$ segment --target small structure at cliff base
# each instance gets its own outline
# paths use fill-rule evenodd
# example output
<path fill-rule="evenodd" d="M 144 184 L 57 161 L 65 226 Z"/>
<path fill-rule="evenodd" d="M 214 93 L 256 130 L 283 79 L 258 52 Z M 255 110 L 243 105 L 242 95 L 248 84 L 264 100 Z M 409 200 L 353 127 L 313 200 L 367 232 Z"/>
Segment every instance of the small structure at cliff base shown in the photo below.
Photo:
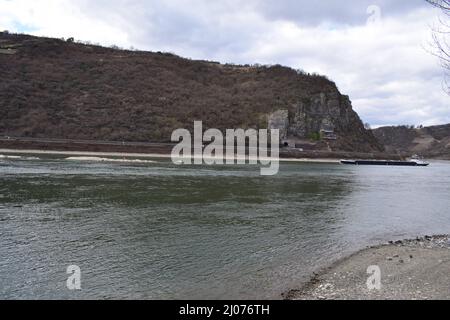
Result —
<path fill-rule="evenodd" d="M 321 139 L 328 140 L 337 140 L 337 136 L 334 130 L 328 130 L 322 129 L 320 132 Z"/>

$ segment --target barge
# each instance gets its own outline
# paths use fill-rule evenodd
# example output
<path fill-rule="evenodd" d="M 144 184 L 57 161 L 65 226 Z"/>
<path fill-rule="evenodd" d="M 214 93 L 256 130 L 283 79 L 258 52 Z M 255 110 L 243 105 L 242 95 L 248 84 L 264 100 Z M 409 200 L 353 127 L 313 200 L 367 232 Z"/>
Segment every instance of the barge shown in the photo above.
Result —
<path fill-rule="evenodd" d="M 383 160 L 341 160 L 341 164 L 348 165 L 364 165 L 395 166 L 405 166 L 424 167 L 429 166 L 429 163 L 419 159 L 412 159 L 408 161 Z"/>

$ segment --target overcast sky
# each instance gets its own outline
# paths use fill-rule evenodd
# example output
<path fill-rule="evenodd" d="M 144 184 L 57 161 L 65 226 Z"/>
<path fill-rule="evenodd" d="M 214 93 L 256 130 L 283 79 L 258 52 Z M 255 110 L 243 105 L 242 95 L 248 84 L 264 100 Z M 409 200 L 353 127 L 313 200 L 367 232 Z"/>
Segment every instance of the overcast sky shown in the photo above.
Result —
<path fill-rule="evenodd" d="M 96 0 L 0 0 L 0 29 L 54 37 L 71 37 L 104 45 L 116 45 L 146 50 L 172 52 L 185 57 L 236 63 L 280 64 L 326 75 L 336 82 L 342 93 L 350 96 L 355 109 L 364 121 L 373 125 L 420 124 L 428 125 L 450 123 L 450 97 L 445 94 L 442 88 L 443 73 L 436 58 L 427 52 L 431 34 L 430 28 L 437 23 L 438 12 L 422 0 L 330 0 L 326 1 L 282 0 L 226 0 L 222 1 L 200 0 Z"/>

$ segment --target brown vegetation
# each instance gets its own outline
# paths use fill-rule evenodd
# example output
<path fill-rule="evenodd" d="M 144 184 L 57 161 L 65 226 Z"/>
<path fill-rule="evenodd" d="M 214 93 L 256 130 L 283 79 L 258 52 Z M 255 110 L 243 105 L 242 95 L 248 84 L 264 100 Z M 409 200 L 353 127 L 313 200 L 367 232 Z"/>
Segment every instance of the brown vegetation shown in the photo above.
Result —
<path fill-rule="evenodd" d="M 281 108 L 290 109 L 301 101 L 326 91 L 341 97 L 335 84 L 323 76 L 313 75 L 280 66 L 248 66 L 222 65 L 214 62 L 189 60 L 170 54 L 120 50 L 77 43 L 72 39 L 64 40 L 0 33 L 0 48 L 14 48 L 15 54 L 0 54 L 0 135 L 18 137 L 52 138 L 121 141 L 169 142 L 173 129 L 180 128 L 191 129 L 195 120 L 202 120 L 205 128 L 267 128 L 267 114 Z M 354 126 L 336 126 L 340 139 L 337 147 L 346 150 L 364 151 L 381 150 L 371 133 L 366 130 L 356 114 L 350 109 Z"/>
<path fill-rule="evenodd" d="M 417 154 L 432 158 L 432 157 L 437 158 L 450 159 L 450 124 L 445 125 L 415 128 L 412 126 L 384 127 L 373 130 L 375 136 L 385 147 L 387 152 L 400 153 Z"/>

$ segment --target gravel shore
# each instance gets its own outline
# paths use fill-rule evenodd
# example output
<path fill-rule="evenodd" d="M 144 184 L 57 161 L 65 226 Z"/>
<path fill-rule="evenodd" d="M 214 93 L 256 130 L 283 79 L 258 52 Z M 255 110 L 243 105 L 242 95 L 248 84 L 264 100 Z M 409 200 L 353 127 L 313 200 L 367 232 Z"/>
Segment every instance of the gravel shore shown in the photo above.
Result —
<path fill-rule="evenodd" d="M 284 299 L 297 300 L 427 300 L 431 299 L 450 300 L 450 238 L 446 235 L 440 235 L 393 242 L 375 247 L 371 247 L 356 253 L 335 263 L 330 267 L 317 274 L 302 288 L 298 290 L 292 290 L 284 295 Z M 382 287 L 369 289 L 367 283 L 369 279 L 373 280 L 373 269 L 368 271 L 369 266 L 375 266 L 381 272 L 379 280 Z M 375 284 L 371 280 L 369 284 Z"/>

